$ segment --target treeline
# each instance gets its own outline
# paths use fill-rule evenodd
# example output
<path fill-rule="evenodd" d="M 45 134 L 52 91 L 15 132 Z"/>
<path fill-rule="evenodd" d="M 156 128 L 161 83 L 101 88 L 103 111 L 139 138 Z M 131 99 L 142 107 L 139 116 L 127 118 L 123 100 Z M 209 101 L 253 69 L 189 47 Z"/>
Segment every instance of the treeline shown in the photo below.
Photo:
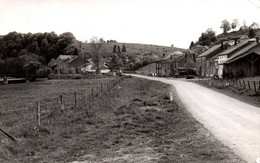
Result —
<path fill-rule="evenodd" d="M 233 33 L 237 33 L 241 34 L 246 35 L 250 38 L 254 38 L 256 35 L 256 31 L 259 30 L 259 24 L 255 22 L 254 22 L 248 26 L 247 25 L 246 21 L 242 21 L 241 24 L 238 19 L 234 19 L 231 23 L 227 20 L 223 20 L 221 23 L 220 27 L 223 31 L 223 33 L 218 36 L 217 37 L 215 31 L 211 28 L 209 28 L 205 31 L 207 32 L 203 32 L 196 43 L 195 43 L 192 41 L 190 45 L 190 48 L 194 46 L 195 45 L 210 46 L 215 44 L 219 42 L 218 38 L 227 35 L 230 30 L 232 34 Z"/>
<path fill-rule="evenodd" d="M 64 54 L 77 55 L 80 51 L 79 45 L 72 33 L 68 32 L 58 35 L 54 32 L 48 33 L 38 33 L 34 34 L 30 33 L 24 34 L 22 33 L 12 32 L 8 34 L 0 37 L 0 75 L 9 75 L 11 74 L 18 75 L 16 74 L 29 76 L 30 75 L 43 75 L 49 72 L 47 65 L 52 58 L 57 58 L 60 54 Z"/>

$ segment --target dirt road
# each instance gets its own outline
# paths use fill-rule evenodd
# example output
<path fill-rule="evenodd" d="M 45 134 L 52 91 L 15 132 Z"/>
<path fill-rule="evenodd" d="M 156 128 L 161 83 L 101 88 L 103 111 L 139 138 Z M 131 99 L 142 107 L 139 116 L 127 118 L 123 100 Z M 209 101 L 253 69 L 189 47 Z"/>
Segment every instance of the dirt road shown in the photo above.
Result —
<path fill-rule="evenodd" d="M 260 157 L 260 108 L 247 104 L 222 94 L 218 92 L 214 91 L 191 82 L 187 82 L 182 80 L 159 78 L 144 76 L 136 75 L 132 75 L 134 76 L 148 79 L 152 80 L 161 81 L 170 84 L 174 86 L 181 101 L 191 114 L 221 141 L 232 149 L 240 156 L 244 159 L 249 162 L 256 162 Z"/>

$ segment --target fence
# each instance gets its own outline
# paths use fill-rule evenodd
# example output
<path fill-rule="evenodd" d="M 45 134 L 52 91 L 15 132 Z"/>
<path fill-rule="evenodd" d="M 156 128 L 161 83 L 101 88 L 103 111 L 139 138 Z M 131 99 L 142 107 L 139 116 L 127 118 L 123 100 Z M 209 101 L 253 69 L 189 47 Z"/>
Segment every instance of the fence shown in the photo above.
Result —
<path fill-rule="evenodd" d="M 213 86 L 227 87 L 231 86 L 244 89 L 246 90 L 250 90 L 256 92 L 254 93 L 259 93 L 260 91 L 260 80 L 255 80 L 239 79 L 235 79 L 223 80 L 219 80 L 215 79 L 217 80 L 210 80 L 208 81 L 208 85 L 210 86 L 215 85 Z"/>
<path fill-rule="evenodd" d="M 56 98 L 48 98 L 40 101 L 36 101 L 33 105 L 27 106 L 20 109 L 13 110 L 1 112 L 1 114 L 6 115 L 16 115 L 21 118 L 17 120 L 0 120 L 3 126 L 8 128 L 15 127 L 19 129 L 23 126 L 23 127 L 32 126 L 37 126 L 39 127 L 49 123 L 53 123 L 53 119 L 58 118 L 61 116 L 66 114 L 66 112 L 72 111 L 75 109 L 82 109 L 88 111 L 92 109 L 93 105 L 93 99 L 97 98 L 103 94 L 103 93 L 111 91 L 114 87 L 122 82 L 123 78 L 124 77 L 120 77 L 105 83 L 95 84 L 87 88 L 77 92 L 66 93 L 58 95 Z M 0 127 L 0 132 L 4 133 L 8 137 L 12 140 L 16 141 L 17 140 Z M 23 116 L 19 114 L 25 113 Z M 52 127 L 52 124 L 48 125 Z"/>

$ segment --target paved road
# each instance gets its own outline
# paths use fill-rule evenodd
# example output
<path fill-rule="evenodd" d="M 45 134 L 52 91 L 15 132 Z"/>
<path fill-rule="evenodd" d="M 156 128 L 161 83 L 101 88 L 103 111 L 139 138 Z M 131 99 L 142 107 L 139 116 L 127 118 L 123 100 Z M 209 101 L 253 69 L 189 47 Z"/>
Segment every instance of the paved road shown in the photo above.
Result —
<path fill-rule="evenodd" d="M 181 101 L 191 114 L 221 141 L 232 149 L 240 156 L 244 159 L 249 162 L 260 162 L 260 108 L 247 104 L 225 95 L 207 88 L 201 86 L 195 83 L 178 80 L 152 77 L 136 75 L 132 75 L 138 77 L 165 82 L 174 86 Z"/>

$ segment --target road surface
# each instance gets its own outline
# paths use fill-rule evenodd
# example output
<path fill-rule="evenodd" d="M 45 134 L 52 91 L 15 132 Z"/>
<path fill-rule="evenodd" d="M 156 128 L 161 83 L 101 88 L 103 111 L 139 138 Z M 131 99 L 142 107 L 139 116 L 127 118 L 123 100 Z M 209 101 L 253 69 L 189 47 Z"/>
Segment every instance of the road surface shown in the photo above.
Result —
<path fill-rule="evenodd" d="M 189 82 L 183 80 L 173 79 L 169 79 L 136 75 L 131 75 L 138 77 L 164 82 L 173 85 L 181 101 L 188 111 L 213 134 L 224 144 L 228 146 L 236 152 L 240 157 L 249 162 L 255 163 L 259 161 L 260 162 L 260 108 L 247 104 L 235 99 L 199 85 L 195 83 Z"/>

